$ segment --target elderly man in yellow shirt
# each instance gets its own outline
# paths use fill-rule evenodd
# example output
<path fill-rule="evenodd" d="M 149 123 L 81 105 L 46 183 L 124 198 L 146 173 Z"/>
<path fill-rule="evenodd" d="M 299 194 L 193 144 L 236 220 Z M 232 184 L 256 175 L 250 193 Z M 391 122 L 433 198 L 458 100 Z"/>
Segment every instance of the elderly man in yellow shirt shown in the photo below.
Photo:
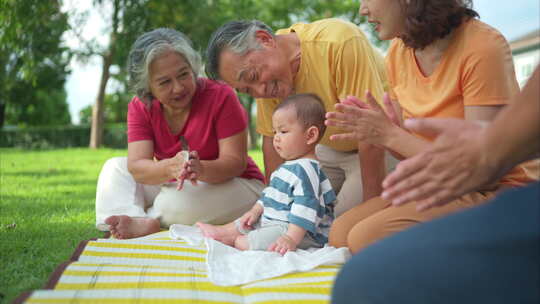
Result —
<path fill-rule="evenodd" d="M 283 161 L 272 147 L 273 134 L 271 123 L 272 113 L 281 100 L 293 93 L 315 93 L 323 100 L 326 111 L 334 111 L 334 105 L 349 95 L 363 96 L 368 90 L 381 100 L 386 84 L 386 76 L 382 57 L 370 44 L 360 29 L 352 23 L 338 19 L 324 19 L 308 24 L 298 23 L 274 33 L 267 25 L 257 20 L 247 21 L 233 21 L 224 25 L 214 32 L 208 45 L 206 70 L 209 77 L 223 80 L 238 91 L 257 98 L 257 132 L 263 135 L 263 151 L 267 180 L 270 175 Z M 329 127 L 315 152 L 339 197 L 335 212 L 336 216 L 346 211 L 363 201 L 379 195 L 381 191 L 381 182 L 385 175 L 384 150 L 371 145 L 360 144 L 356 141 L 329 141 L 331 135 L 341 133 L 338 128 Z"/>

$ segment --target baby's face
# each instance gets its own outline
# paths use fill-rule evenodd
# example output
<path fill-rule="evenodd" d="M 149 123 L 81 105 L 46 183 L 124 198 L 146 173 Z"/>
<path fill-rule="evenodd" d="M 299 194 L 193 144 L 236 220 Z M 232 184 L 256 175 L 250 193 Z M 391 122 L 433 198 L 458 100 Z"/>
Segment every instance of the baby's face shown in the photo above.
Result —
<path fill-rule="evenodd" d="M 307 154 L 312 148 L 308 143 L 308 136 L 306 128 L 298 121 L 294 107 L 287 107 L 278 110 L 274 113 L 272 118 L 273 132 L 274 130 L 273 144 L 276 151 L 280 156 L 282 158 L 286 160 L 291 160 L 299 158 Z"/>

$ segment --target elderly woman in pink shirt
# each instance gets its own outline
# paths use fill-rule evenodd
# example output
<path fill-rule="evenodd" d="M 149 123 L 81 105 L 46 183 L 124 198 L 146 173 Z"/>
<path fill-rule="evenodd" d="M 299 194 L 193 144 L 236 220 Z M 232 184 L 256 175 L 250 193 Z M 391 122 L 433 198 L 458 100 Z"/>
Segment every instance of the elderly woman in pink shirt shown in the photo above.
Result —
<path fill-rule="evenodd" d="M 128 105 L 128 156 L 109 159 L 104 165 L 98 180 L 96 200 L 96 224 L 99 230 L 108 231 L 117 238 L 132 238 L 147 235 L 175 223 L 190 225 L 199 221 L 217 224 L 222 224 L 235 219 L 251 208 L 263 188 L 264 177 L 247 153 L 247 115 L 233 90 L 224 84 L 198 77 L 201 64 L 200 55 L 193 50 L 189 40 L 181 33 L 171 29 L 160 28 L 141 35 L 133 45 L 129 55 L 128 64 L 130 79 L 136 95 Z M 189 158 L 181 152 L 190 149 Z"/>

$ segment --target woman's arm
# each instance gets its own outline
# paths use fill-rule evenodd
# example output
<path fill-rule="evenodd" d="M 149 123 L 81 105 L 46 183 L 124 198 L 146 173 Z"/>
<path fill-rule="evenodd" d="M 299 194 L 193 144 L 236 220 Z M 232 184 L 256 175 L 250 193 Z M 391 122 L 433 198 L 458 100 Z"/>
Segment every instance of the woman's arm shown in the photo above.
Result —
<path fill-rule="evenodd" d="M 383 184 L 385 190 L 383 197 L 390 199 L 396 204 L 402 204 L 414 201 L 420 201 L 420 208 L 426 209 L 438 204 L 443 204 L 498 179 L 514 166 L 521 162 L 538 156 L 540 148 L 540 86 L 540 68 L 537 68 L 523 90 L 496 118 L 489 126 L 483 129 L 478 125 L 454 119 L 424 119 L 407 121 L 407 127 L 418 132 L 439 135 L 431 148 L 415 157 L 400 163 L 395 171 L 387 177 Z"/>
<path fill-rule="evenodd" d="M 352 96 L 336 105 L 336 109 L 343 113 L 335 112 L 327 113 L 328 125 L 333 125 L 345 129 L 347 133 L 332 136 L 331 139 L 337 140 L 342 139 L 355 139 L 361 142 L 382 146 L 406 158 L 414 156 L 424 151 L 430 147 L 430 142 L 414 135 L 400 126 L 389 118 L 394 110 L 390 105 L 387 94 L 385 95 L 386 113 L 371 94 L 367 93 L 366 96 L 367 103 L 363 102 Z M 465 119 L 475 121 L 489 121 L 493 119 L 502 106 L 465 106 Z"/>
<path fill-rule="evenodd" d="M 490 126 L 485 130 L 486 144 L 487 148 L 496 148 L 496 153 L 488 153 L 488 162 L 497 166 L 504 173 L 521 162 L 538 157 L 540 149 L 540 66 L 538 66 L 522 91 L 506 109 L 500 113 Z"/>
<path fill-rule="evenodd" d="M 209 183 L 222 183 L 240 175 L 246 170 L 247 164 L 247 131 L 246 130 L 229 137 L 219 140 L 219 155 L 217 159 L 213 160 L 202 160 L 200 161 L 190 160 L 190 165 L 192 166 L 192 170 L 196 173 L 197 179 Z"/>
<path fill-rule="evenodd" d="M 426 150 L 431 146 L 431 142 L 425 140 L 414 135 L 402 128 L 395 128 L 387 140 L 386 147 L 400 154 L 406 158 L 412 157 Z M 465 106 L 465 120 L 479 122 L 488 122 L 493 120 L 497 114 L 504 106 L 500 105 L 494 106 Z M 432 136 L 435 134 L 424 133 L 424 135 Z"/>
<path fill-rule="evenodd" d="M 139 141 L 128 143 L 128 169 L 136 181 L 139 183 L 152 185 L 164 183 L 179 176 L 183 166 L 183 158 L 178 153 L 175 157 L 158 161 L 153 161 L 153 142 L 149 140 L 142 140 L 144 141 Z"/>
<path fill-rule="evenodd" d="M 500 110 L 504 108 L 504 105 L 494 105 L 492 106 L 465 106 L 465 120 L 483 122 L 489 122 L 495 119 Z"/>
<path fill-rule="evenodd" d="M 368 144 L 386 148 L 406 158 L 413 156 L 427 148 L 429 146 L 429 142 L 411 134 L 398 125 L 398 120 L 390 118 L 395 116 L 395 107 L 392 106 L 388 95 L 384 94 L 384 102 L 388 112 L 382 109 L 373 96 L 368 91 L 366 94 L 366 103 L 353 96 L 350 96 L 335 105 L 337 112 L 328 112 L 326 116 L 327 119 L 325 123 L 330 126 L 336 126 L 346 131 L 346 133 L 331 135 L 330 140 L 355 140 L 365 145 Z"/>
<path fill-rule="evenodd" d="M 386 169 L 384 149 L 382 149 L 373 145 L 358 144 L 358 156 L 361 170 L 362 190 L 362 201 L 366 201 L 381 194 L 382 190 L 382 182 L 386 175 Z"/>

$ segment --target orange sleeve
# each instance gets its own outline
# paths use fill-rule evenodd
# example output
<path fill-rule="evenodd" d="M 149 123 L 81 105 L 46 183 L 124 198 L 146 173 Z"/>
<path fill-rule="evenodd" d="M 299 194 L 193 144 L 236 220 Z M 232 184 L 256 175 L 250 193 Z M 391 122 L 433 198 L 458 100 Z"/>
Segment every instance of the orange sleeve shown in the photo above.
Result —
<path fill-rule="evenodd" d="M 463 100 L 465 106 L 486 105 L 496 105 L 507 104 L 513 96 L 519 92 L 519 86 L 516 80 L 515 75 L 511 52 L 508 44 L 502 35 L 497 33 L 481 41 L 477 41 L 477 45 L 469 46 L 471 51 L 464 56 L 466 56 L 461 77 Z"/>
<path fill-rule="evenodd" d="M 385 66 L 387 77 L 388 82 L 388 86 L 387 90 L 391 100 L 397 101 L 398 99 L 394 89 L 396 81 L 394 71 L 395 69 L 393 57 L 394 50 L 396 47 L 397 40 L 395 38 L 391 43 L 384 61 L 385 61 Z"/>

